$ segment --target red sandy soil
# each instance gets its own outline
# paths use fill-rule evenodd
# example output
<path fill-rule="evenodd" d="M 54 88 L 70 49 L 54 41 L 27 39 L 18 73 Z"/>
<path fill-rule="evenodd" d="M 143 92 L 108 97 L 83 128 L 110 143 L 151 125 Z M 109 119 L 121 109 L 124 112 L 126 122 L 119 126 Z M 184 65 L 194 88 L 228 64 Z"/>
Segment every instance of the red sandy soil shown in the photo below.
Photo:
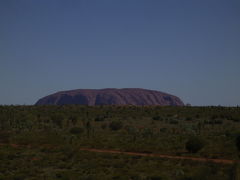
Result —
<path fill-rule="evenodd" d="M 178 156 L 162 154 L 153 154 L 147 153 L 131 152 L 115 150 L 100 149 L 88 148 L 81 148 L 78 150 L 83 151 L 100 153 L 117 154 L 129 155 L 134 156 L 153 157 L 156 157 L 168 159 L 187 160 L 189 160 L 201 162 L 208 162 L 226 164 L 233 164 L 238 161 L 234 160 L 224 159 L 216 159 L 206 158 L 196 157 L 182 156 Z M 0 143 L 0 146 L 9 145 L 14 148 L 30 148 L 33 146 L 29 145 L 10 144 L 6 144 Z M 45 147 L 52 148 L 54 148 L 48 145 L 43 145 Z M 31 160 L 39 160 L 38 158 L 34 158 Z"/>
<path fill-rule="evenodd" d="M 84 151 L 93 152 L 106 153 L 119 154 L 123 154 L 136 156 L 153 157 L 157 157 L 169 159 L 175 159 L 190 160 L 204 162 L 210 162 L 226 164 L 233 164 L 237 161 L 234 160 L 222 159 L 217 159 L 205 158 L 197 157 L 179 156 L 170 155 L 160 154 L 153 154 L 145 153 L 133 152 L 129 152 L 114 150 L 99 149 L 87 148 L 80 148 L 80 150 Z"/>

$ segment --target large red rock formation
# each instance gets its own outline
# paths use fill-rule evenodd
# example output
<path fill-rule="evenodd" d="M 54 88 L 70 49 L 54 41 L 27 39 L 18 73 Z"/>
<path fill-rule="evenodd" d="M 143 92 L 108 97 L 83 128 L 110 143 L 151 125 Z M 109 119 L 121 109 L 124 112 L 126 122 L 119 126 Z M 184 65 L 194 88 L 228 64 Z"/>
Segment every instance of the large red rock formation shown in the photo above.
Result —
<path fill-rule="evenodd" d="M 150 105 L 173 106 L 184 106 L 183 102 L 178 97 L 165 93 L 159 91 L 151 90 L 136 88 L 125 88 L 123 89 L 80 89 L 67 91 L 63 91 L 44 97 L 37 101 L 36 105 L 58 105 L 71 104 L 92 105 L 90 106 L 99 105 L 130 105 L 145 106 Z"/>

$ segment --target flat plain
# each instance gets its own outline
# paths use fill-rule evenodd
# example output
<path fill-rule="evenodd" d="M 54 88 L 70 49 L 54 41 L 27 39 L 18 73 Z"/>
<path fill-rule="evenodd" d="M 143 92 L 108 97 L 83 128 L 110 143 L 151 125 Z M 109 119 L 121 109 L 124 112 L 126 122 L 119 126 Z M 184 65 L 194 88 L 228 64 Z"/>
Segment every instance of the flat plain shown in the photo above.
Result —
<path fill-rule="evenodd" d="M 141 107 L 135 106 L 89 106 L 67 105 L 65 106 L 0 106 L 0 179 L 78 179 L 149 179 L 156 180 L 160 179 L 193 180 L 209 179 L 214 180 L 230 180 L 239 178 L 239 144 L 238 139 L 240 132 L 240 107 L 179 107 L 145 106 Z"/>

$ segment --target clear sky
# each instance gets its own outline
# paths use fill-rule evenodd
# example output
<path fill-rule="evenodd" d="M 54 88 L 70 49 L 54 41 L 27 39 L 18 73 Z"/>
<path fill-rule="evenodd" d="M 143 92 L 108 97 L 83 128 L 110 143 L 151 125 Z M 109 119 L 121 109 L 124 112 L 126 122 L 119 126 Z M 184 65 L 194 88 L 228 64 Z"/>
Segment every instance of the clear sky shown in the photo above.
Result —
<path fill-rule="evenodd" d="M 84 88 L 129 88 L 134 87 L 158 90 L 176 95 L 185 102 L 194 105 L 221 105 L 230 106 L 240 105 L 240 0 L 73 0 L 0 0 L 0 104 L 34 104 L 39 98 L 57 91 Z"/>

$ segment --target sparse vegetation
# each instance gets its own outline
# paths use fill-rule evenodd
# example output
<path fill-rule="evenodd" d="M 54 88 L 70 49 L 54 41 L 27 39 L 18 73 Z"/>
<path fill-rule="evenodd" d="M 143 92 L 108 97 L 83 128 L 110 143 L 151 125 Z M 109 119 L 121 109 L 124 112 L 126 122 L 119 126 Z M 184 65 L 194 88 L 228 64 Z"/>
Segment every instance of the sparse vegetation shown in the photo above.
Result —
<path fill-rule="evenodd" d="M 103 179 L 181 179 L 211 179 L 226 180 L 235 177 L 239 171 L 237 165 L 202 163 L 186 160 L 171 160 L 152 157 L 144 157 L 83 152 L 79 151 L 79 148 L 112 149 L 124 151 L 166 154 L 171 155 L 209 158 L 238 160 L 240 147 L 239 128 L 240 108 L 208 107 L 156 107 L 114 106 L 99 106 L 93 107 L 85 106 L 69 105 L 67 106 L 0 106 L 0 179 L 95 179 L 99 177 Z"/>

